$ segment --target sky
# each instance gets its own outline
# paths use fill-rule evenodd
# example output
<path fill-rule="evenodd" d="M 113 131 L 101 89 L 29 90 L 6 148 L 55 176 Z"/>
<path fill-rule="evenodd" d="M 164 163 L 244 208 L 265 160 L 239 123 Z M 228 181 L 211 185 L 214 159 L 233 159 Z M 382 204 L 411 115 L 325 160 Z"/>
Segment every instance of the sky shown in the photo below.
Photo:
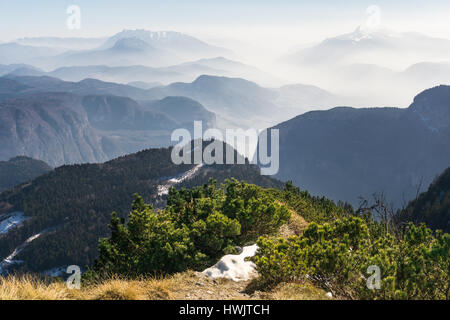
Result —
<path fill-rule="evenodd" d="M 0 41 L 8 41 L 18 37 L 37 36 L 100 36 L 109 35 L 125 28 L 135 28 L 175 30 L 220 37 L 236 36 L 243 38 L 249 34 L 259 33 L 258 37 L 271 30 L 280 37 L 286 36 L 286 30 L 295 30 L 300 41 L 310 41 L 320 36 L 332 36 L 346 31 L 350 31 L 367 18 L 365 10 L 370 5 L 380 6 L 384 23 L 396 29 L 419 31 L 435 35 L 450 37 L 450 0 L 381 0 L 377 1 L 357 0 L 317 0 L 313 1 L 295 0 L 228 0 L 224 1 L 210 0 L 128 0 L 124 1 L 106 0 L 0 0 Z M 78 5 L 81 10 L 81 30 L 70 30 L 66 28 L 67 8 L 71 5 Z"/>
<path fill-rule="evenodd" d="M 66 37 L 92 37 L 109 36 L 124 29 L 146 29 L 154 31 L 170 30 L 188 33 L 212 44 L 226 47 L 232 50 L 239 50 L 245 61 L 245 52 L 254 60 L 254 51 L 272 57 L 321 41 L 326 38 L 351 32 L 366 21 L 369 17 L 366 11 L 369 6 L 375 5 L 380 8 L 382 25 L 396 31 L 415 31 L 438 37 L 450 38 L 450 1 L 446 0 L 313 0 L 183 0 L 128 0 L 124 1 L 108 0 L 0 0 L 0 42 L 5 42 L 24 37 L 55 36 Z M 77 5 L 80 9 L 81 29 L 68 29 L 67 24 L 68 15 L 67 10 L 70 5 Z M 261 57 L 262 62 L 267 57 Z"/>

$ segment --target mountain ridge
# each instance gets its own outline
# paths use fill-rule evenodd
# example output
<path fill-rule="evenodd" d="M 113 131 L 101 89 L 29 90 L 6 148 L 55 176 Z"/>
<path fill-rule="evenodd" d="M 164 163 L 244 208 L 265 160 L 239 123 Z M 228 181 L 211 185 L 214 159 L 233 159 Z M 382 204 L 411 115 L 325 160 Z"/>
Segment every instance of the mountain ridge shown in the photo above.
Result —
<path fill-rule="evenodd" d="M 17 156 L 6 161 L 0 161 L 0 193 L 13 187 L 20 184 L 24 183 L 48 172 L 54 169 L 44 162 L 27 157 L 23 156 Z"/>
<path fill-rule="evenodd" d="M 192 128 L 194 120 L 204 121 L 205 127 L 215 126 L 215 115 L 191 99 L 180 97 L 152 101 L 146 91 L 133 87 L 87 79 L 78 83 L 71 83 L 48 77 L 17 77 L 13 78 L 0 78 L 0 112 L 3 121 L 0 125 L 0 140 L 5 147 L 0 150 L 0 159 L 6 160 L 14 156 L 23 154 L 45 161 L 54 166 L 70 163 L 102 162 L 124 154 L 134 152 L 154 146 L 167 146 L 171 144 L 170 132 L 178 128 Z M 182 113 L 183 117 L 175 117 L 172 110 L 170 117 L 162 106 L 173 108 L 174 104 L 189 111 Z M 140 98 L 143 100 L 135 100 L 128 97 L 115 96 L 118 94 Z"/>
<path fill-rule="evenodd" d="M 290 180 L 316 195 L 322 195 L 332 199 L 350 202 L 355 206 L 359 205 L 358 197 L 371 198 L 372 194 L 383 192 L 398 209 L 414 197 L 420 185 L 429 185 L 433 178 L 447 167 L 450 160 L 450 133 L 447 122 L 440 120 L 445 118 L 442 112 L 433 118 L 429 116 L 435 109 L 447 111 L 446 116 L 450 113 L 450 102 L 447 85 L 433 88 L 418 95 L 415 101 L 408 109 L 388 108 L 376 108 L 356 109 L 348 107 L 341 107 L 323 111 L 316 111 L 305 113 L 272 128 L 280 129 L 280 170 L 276 177 L 282 180 Z M 420 107 L 421 96 L 430 99 L 430 95 L 441 101 L 421 116 L 413 111 Z M 437 123 L 443 126 L 439 132 L 433 129 Z M 424 116 L 430 121 L 424 121 Z"/>

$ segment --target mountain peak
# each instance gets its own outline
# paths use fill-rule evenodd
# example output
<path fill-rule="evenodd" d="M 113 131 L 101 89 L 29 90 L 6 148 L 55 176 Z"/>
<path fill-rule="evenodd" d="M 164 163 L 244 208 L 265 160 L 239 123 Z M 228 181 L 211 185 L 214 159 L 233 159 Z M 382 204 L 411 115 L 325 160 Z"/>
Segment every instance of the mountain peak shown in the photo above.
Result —
<path fill-rule="evenodd" d="M 124 38 L 117 40 L 112 49 L 116 50 L 139 51 L 144 51 L 150 49 L 151 47 L 149 43 L 137 37 L 131 37 L 129 38 Z"/>
<path fill-rule="evenodd" d="M 375 27 L 369 27 L 365 25 L 360 25 L 351 33 L 336 37 L 336 39 L 342 40 L 353 41 L 358 42 L 362 40 L 377 39 L 399 38 L 403 35 L 397 32 L 384 27 L 379 26 Z"/>
<path fill-rule="evenodd" d="M 417 107 L 417 105 L 423 105 L 425 104 L 430 107 L 437 107 L 446 109 L 450 110 L 450 86 L 446 85 L 440 85 L 435 87 L 425 90 L 417 95 L 414 99 L 413 104 L 409 107 L 412 108 Z"/>
<path fill-rule="evenodd" d="M 162 39 L 175 36 L 177 35 L 181 35 L 181 33 L 172 31 L 153 31 L 142 29 L 124 29 L 124 30 L 120 32 L 113 36 L 113 37 L 122 38 L 128 38 L 133 37 L 138 38 L 145 41 L 152 40 Z"/>
<path fill-rule="evenodd" d="M 133 30 L 129 29 L 125 29 L 109 38 L 102 47 L 113 47 L 117 42 L 122 41 L 131 41 L 135 42 L 140 41 L 141 43 L 152 44 L 170 42 L 176 39 L 186 38 L 187 36 L 178 32 L 170 31 L 151 31 L 143 29 L 137 29 Z"/>
<path fill-rule="evenodd" d="M 426 90 L 415 96 L 413 104 L 408 108 L 418 115 L 427 125 L 431 130 L 436 132 L 446 128 L 448 129 L 450 126 L 450 86 L 444 85 L 439 86 Z"/>

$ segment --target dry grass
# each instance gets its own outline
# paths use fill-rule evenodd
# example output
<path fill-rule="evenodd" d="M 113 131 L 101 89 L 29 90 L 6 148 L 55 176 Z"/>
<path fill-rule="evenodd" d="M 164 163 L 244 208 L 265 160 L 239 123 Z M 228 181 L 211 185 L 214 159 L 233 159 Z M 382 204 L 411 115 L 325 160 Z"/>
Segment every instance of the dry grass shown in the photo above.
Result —
<path fill-rule="evenodd" d="M 89 285 L 79 290 L 73 289 L 68 289 L 65 283 L 61 281 L 49 280 L 48 281 L 29 276 L 13 277 L 12 276 L 5 278 L 0 278 L 0 300 L 142 300 L 173 299 L 173 293 L 176 289 L 176 285 L 182 285 L 184 282 L 178 282 L 172 277 L 162 279 L 128 280 L 114 278 L 95 285 Z"/>
<path fill-rule="evenodd" d="M 283 225 L 280 229 L 279 233 L 281 237 L 286 238 L 290 236 L 300 236 L 307 227 L 308 226 L 308 222 L 301 216 L 294 211 L 290 210 L 291 211 L 291 215 L 290 219 L 287 224 Z"/>
<path fill-rule="evenodd" d="M 309 283 L 290 283 L 280 284 L 272 290 L 267 292 L 258 291 L 249 293 L 249 286 L 253 286 L 251 282 L 234 282 L 230 280 L 222 279 L 212 280 L 196 272 L 188 271 L 170 276 L 159 278 L 152 278 L 133 280 L 127 280 L 117 277 L 95 284 L 84 286 L 80 290 L 68 289 L 64 282 L 52 279 L 45 280 L 30 275 L 20 276 L 11 276 L 4 278 L 0 277 L 0 300 L 164 300 L 179 299 L 206 300 L 210 299 L 227 300 L 263 299 L 274 300 L 316 300 L 327 299 L 324 291 L 316 288 Z M 287 237 L 295 235 L 300 236 L 308 224 L 301 216 L 291 210 L 291 217 L 288 223 L 280 228 L 281 237 Z"/>
<path fill-rule="evenodd" d="M 0 300 L 60 300 L 71 299 L 76 292 L 72 292 L 66 288 L 65 284 L 57 281 L 51 282 L 46 282 L 30 276 L 23 276 L 19 277 L 14 277 L 0 278 Z"/>
<path fill-rule="evenodd" d="M 183 299 L 215 299 L 220 295 L 219 291 L 223 293 L 232 288 L 236 283 L 226 280 L 220 280 L 216 281 L 206 278 L 196 272 L 189 271 L 162 278 L 152 278 L 136 280 L 128 280 L 117 278 L 112 278 L 97 284 L 91 284 L 83 287 L 79 290 L 69 290 L 64 282 L 55 280 L 44 280 L 29 275 L 25 276 L 0 278 L 0 300 L 160 300 Z M 239 295 L 239 289 L 234 293 Z M 229 298 L 233 298 L 231 293 Z"/>
<path fill-rule="evenodd" d="M 224 279 L 213 280 L 193 271 L 188 271 L 168 277 L 136 280 L 127 280 L 115 278 L 100 283 L 86 286 L 79 290 L 69 290 L 63 281 L 37 279 L 32 276 L 27 276 L 0 278 L 0 300 L 169 300 L 173 299 L 204 300 L 216 299 L 221 300 L 271 299 L 296 300 L 326 299 L 325 292 L 316 288 L 309 284 L 281 284 L 271 291 L 267 292 L 255 292 L 251 294 L 244 292 L 250 282 L 235 282 Z"/>
<path fill-rule="evenodd" d="M 273 290 L 268 294 L 267 299 L 272 300 L 327 300 L 331 299 L 326 296 L 326 292 L 313 286 L 311 283 L 306 282 L 304 283 L 284 283 L 279 285 Z"/>

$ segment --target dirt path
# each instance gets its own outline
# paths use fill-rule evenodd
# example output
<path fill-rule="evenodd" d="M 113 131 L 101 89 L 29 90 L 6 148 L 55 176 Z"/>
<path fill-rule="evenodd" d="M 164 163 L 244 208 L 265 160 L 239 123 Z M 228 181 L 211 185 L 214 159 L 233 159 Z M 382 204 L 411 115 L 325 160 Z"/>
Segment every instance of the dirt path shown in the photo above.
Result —
<path fill-rule="evenodd" d="M 223 279 L 219 279 L 213 280 L 197 272 L 184 273 L 183 280 L 178 288 L 172 292 L 174 299 L 205 300 L 237 300 L 235 299 L 244 300 L 255 298 L 244 292 L 250 281 L 235 282 L 231 280 Z"/>

